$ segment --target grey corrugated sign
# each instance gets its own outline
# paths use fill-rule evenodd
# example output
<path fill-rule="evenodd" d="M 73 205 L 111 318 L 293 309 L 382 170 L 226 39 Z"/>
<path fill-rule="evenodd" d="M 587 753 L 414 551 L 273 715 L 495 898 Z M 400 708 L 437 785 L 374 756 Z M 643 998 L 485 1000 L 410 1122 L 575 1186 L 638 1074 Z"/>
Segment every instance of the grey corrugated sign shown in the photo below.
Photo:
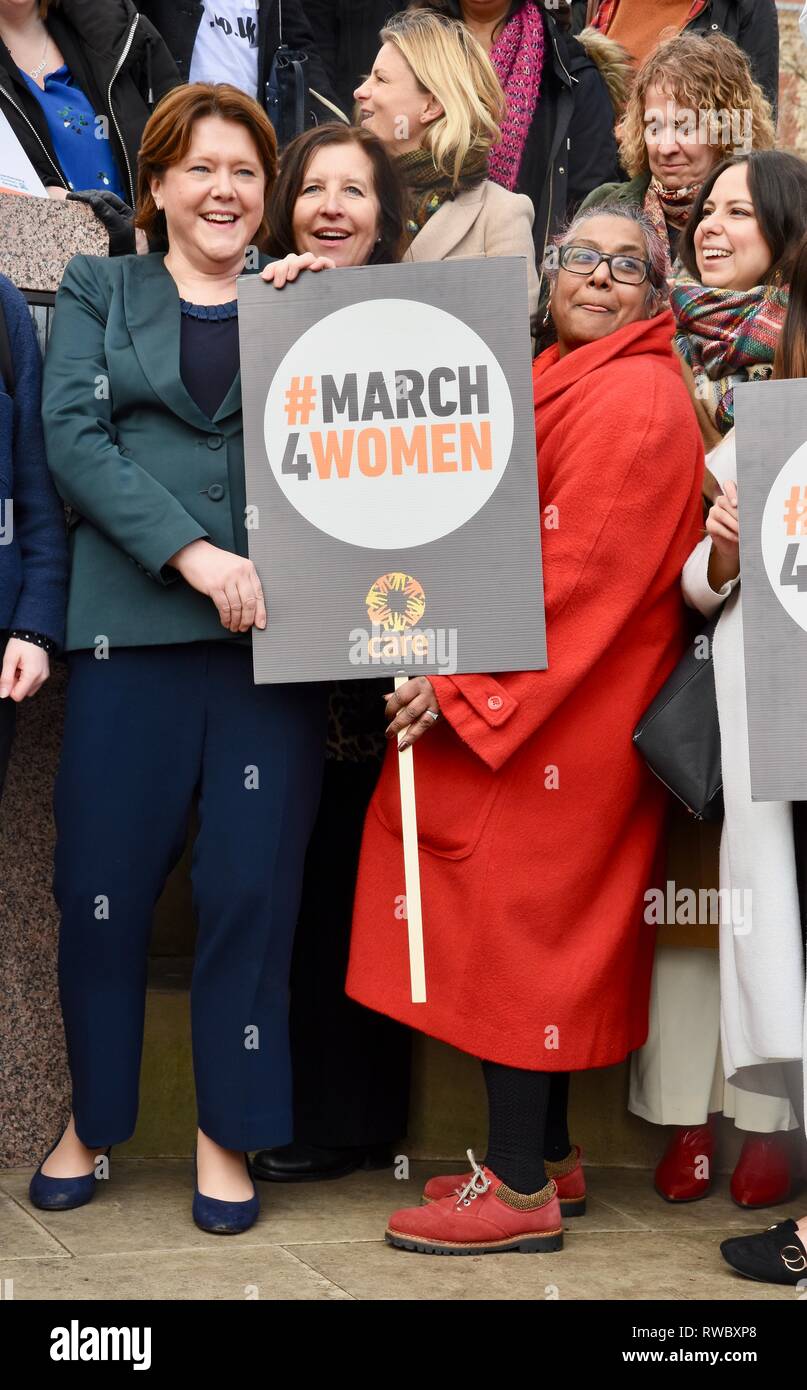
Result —
<path fill-rule="evenodd" d="M 307 272 L 280 291 L 250 275 L 238 282 L 250 553 L 265 587 L 268 629 L 252 633 L 257 683 L 377 677 L 399 668 L 413 674 L 544 669 L 546 656 L 526 268 L 522 259 L 501 258 Z"/>

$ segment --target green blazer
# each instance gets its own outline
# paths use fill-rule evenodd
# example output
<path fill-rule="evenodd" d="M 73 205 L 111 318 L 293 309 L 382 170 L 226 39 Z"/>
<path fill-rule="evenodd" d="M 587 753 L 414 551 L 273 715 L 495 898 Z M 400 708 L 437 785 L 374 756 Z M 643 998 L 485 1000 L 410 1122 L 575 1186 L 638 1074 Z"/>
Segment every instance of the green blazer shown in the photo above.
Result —
<path fill-rule="evenodd" d="M 213 602 L 190 587 L 166 561 L 183 546 L 200 537 L 244 556 L 248 554 L 240 372 L 212 421 L 204 415 L 187 392 L 180 378 L 180 300 L 160 253 L 109 259 L 78 255 L 69 263 L 59 290 L 44 371 L 43 414 L 48 460 L 58 491 L 71 509 L 71 572 L 68 601 L 66 649 L 90 648 L 104 636 L 111 646 L 151 645 L 208 640 L 245 641 L 222 628 Z"/>
<path fill-rule="evenodd" d="M 641 207 L 644 203 L 644 198 L 650 183 L 650 174 L 648 170 L 625 183 L 608 183 L 601 185 L 590 192 L 581 204 L 580 211 L 608 202 L 627 203 Z"/>

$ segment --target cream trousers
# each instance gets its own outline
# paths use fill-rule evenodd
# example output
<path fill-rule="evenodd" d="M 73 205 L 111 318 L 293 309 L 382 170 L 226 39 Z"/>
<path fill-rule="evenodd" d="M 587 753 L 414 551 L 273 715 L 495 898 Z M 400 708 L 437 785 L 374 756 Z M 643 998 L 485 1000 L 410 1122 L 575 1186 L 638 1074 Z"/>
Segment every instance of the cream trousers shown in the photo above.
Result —
<path fill-rule="evenodd" d="M 797 1122 L 790 1102 L 782 1097 L 745 1092 L 725 1080 L 721 1061 L 719 963 L 717 949 L 657 947 L 651 989 L 649 1032 L 646 1044 L 631 1056 L 629 1110 L 651 1123 L 691 1127 L 705 1123 L 709 1113 L 722 1111 L 740 1130 L 765 1133 L 796 1128 Z"/>

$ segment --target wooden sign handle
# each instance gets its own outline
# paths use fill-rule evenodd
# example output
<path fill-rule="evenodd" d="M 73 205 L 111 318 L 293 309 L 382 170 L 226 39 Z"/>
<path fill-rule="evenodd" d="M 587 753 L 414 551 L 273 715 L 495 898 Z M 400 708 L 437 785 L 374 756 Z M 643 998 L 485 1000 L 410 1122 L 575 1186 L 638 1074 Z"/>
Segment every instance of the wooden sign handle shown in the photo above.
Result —
<path fill-rule="evenodd" d="M 426 989 L 418 847 L 418 838 L 413 756 L 413 746 L 398 753 L 405 877 L 406 904 L 409 950 L 411 998 L 413 1003 L 426 1003 Z M 409 679 L 406 673 L 397 673 L 395 679 L 396 691 Z M 399 743 L 405 734 L 405 729 L 399 736 Z"/>

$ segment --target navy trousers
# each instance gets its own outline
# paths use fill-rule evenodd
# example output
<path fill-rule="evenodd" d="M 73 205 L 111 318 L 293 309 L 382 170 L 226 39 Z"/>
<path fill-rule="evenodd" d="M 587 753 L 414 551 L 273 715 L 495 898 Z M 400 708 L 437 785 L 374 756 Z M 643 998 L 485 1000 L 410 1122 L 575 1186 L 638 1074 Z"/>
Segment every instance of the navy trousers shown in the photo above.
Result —
<path fill-rule="evenodd" d="M 199 1126 L 214 1142 L 239 1151 L 284 1144 L 293 1137 L 288 1030 L 288 991 L 291 953 L 307 843 L 317 810 L 324 752 L 325 698 L 322 686 L 254 686 L 250 648 L 223 641 L 113 650 L 105 661 L 86 651 L 70 654 L 65 733 L 55 792 L 57 835 L 54 892 L 61 915 L 59 978 L 77 1134 L 91 1148 L 122 1143 L 135 1131 L 143 1034 L 148 948 L 155 904 L 185 845 L 194 796 L 199 797 L 199 828 L 193 851 L 192 875 L 197 934 L 191 993 L 192 1043 Z"/>

